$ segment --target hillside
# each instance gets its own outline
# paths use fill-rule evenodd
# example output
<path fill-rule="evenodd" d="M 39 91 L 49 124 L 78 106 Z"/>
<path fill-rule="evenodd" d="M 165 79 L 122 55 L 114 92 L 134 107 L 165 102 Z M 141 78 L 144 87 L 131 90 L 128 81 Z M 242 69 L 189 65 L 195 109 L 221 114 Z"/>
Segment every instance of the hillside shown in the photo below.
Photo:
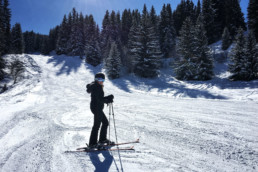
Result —
<path fill-rule="evenodd" d="M 106 80 L 104 90 L 106 95 L 111 94 L 115 96 L 114 107 L 118 137 L 118 141 L 124 142 L 140 138 L 140 144 L 135 144 L 135 152 L 120 152 L 123 167 L 123 171 L 204 171 L 258 171 L 258 118 L 257 114 L 258 108 L 258 80 L 249 82 L 232 82 L 227 79 L 228 75 L 226 64 L 216 64 L 214 79 L 205 82 L 181 81 L 175 79 L 170 69 L 163 69 L 159 78 L 155 79 L 141 79 L 131 75 L 127 75 L 120 79 L 112 80 Z M 93 116 L 89 109 L 90 95 L 85 92 L 85 85 L 93 80 L 95 73 L 102 71 L 101 65 L 95 68 L 84 63 L 77 57 L 32 55 L 18 55 L 26 64 L 26 77 L 31 79 L 24 79 L 0 95 L 0 107 L 1 111 L 0 120 L 0 171 L 6 172 L 15 171 L 78 171 L 121 171 L 119 156 L 118 152 L 90 153 L 63 153 L 67 150 L 73 150 L 80 146 L 84 146 L 88 141 L 93 121 Z M 115 141 L 114 129 L 111 124 L 111 139 Z M 104 112 L 108 116 L 108 107 L 105 106 Z M 4 58 L 15 58 L 15 55 L 8 55 Z"/>

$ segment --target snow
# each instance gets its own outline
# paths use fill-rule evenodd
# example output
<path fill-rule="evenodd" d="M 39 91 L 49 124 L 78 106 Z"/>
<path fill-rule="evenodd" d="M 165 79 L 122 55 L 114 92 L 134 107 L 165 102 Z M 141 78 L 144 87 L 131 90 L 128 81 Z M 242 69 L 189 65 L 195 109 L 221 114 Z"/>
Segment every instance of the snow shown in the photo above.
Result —
<path fill-rule="evenodd" d="M 156 79 L 143 79 L 130 75 L 125 76 L 119 79 L 112 80 L 106 79 L 104 90 L 106 95 L 111 94 L 115 95 L 114 108 L 118 137 L 118 142 L 130 141 L 140 138 L 140 143 L 135 144 L 135 152 L 120 152 L 123 170 L 135 172 L 140 171 L 156 171 L 160 172 L 171 171 L 258 171 L 258 81 L 244 82 L 232 82 L 227 79 L 229 75 L 226 64 L 216 63 L 215 76 L 212 80 L 203 82 L 189 81 L 180 81 L 175 79 L 171 70 L 167 68 L 162 70 L 160 76 Z M 93 116 L 89 108 L 90 96 L 85 90 L 85 85 L 93 80 L 95 73 L 103 71 L 101 65 L 95 68 L 82 62 L 79 57 L 58 56 L 54 55 L 49 56 L 24 54 L 16 56 L 26 62 L 27 78 L 22 80 L 0 95 L 0 107 L 1 111 L 0 120 L 0 171 L 6 172 L 19 171 L 23 172 L 42 171 L 122 171 L 118 152 L 88 153 L 65 153 L 66 150 L 73 150 L 88 143 L 90 133 L 93 122 Z M 111 140 L 115 140 L 113 124 L 111 119 Z M 104 111 L 108 118 L 109 108 L 105 106 Z M 6 55 L 7 59 L 14 55 Z"/>

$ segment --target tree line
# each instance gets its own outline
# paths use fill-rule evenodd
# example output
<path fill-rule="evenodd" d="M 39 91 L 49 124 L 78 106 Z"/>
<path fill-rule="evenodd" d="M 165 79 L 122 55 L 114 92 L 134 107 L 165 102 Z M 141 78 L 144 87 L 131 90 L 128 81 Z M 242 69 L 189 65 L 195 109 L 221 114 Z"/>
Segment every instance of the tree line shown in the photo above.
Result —
<path fill-rule="evenodd" d="M 21 34 L 20 24 L 17 24 L 10 30 L 10 23 L 4 24 L 4 23 L 10 19 L 10 9 L 9 12 L 9 19 L 7 15 L 1 18 L 1 31 L 0 38 L 8 41 L 0 46 L 0 51 L 2 54 L 11 53 L 27 53 L 39 51 L 45 55 L 54 50 L 58 54 L 63 54 L 74 56 L 86 57 L 85 61 L 91 65 L 96 66 L 103 62 L 110 78 L 119 78 L 121 67 L 126 67 L 129 73 L 133 73 L 141 77 L 151 78 L 159 75 L 160 68 L 162 68 L 162 59 L 174 57 L 174 62 L 173 69 L 178 79 L 187 80 L 207 80 L 213 78 L 213 60 L 210 53 L 209 45 L 222 39 L 222 49 L 227 50 L 234 41 L 234 50 L 230 56 L 230 65 L 229 70 L 232 74 L 230 79 L 237 80 L 246 80 L 257 79 L 257 55 L 248 55 L 248 49 L 252 49 L 257 54 L 257 48 L 254 43 L 250 43 L 251 39 L 255 44 L 258 36 L 257 17 L 258 5 L 257 0 L 250 0 L 248 6 L 248 28 L 251 34 L 244 39 L 246 42 L 238 45 L 239 33 L 247 30 L 247 28 L 241 8 L 238 0 L 203 0 L 202 3 L 198 0 L 196 5 L 190 0 L 182 0 L 173 12 L 170 4 L 164 4 L 160 14 L 157 14 L 153 5 L 149 11 L 145 4 L 141 12 L 137 10 L 125 9 L 122 13 L 113 11 L 107 11 L 103 19 L 101 30 L 96 23 L 92 15 L 85 15 L 77 12 L 75 8 L 67 15 L 64 16 L 61 24 L 50 30 L 49 35 L 42 35 L 27 31 Z M 252 74 L 238 76 L 239 69 L 234 70 L 234 66 L 240 65 L 242 70 L 247 67 L 247 57 L 252 63 Z M 1 9 L 1 13 L 7 13 L 8 0 L 0 0 Z M 245 50 L 244 56 L 241 55 L 242 60 L 236 57 L 238 53 L 237 46 Z"/>

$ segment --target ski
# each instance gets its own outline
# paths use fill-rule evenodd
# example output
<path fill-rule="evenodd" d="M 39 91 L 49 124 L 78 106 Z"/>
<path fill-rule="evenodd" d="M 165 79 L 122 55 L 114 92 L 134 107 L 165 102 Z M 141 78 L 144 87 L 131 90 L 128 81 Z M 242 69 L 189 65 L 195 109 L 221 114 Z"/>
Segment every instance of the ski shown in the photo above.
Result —
<path fill-rule="evenodd" d="M 133 141 L 120 143 L 110 144 L 100 144 L 100 147 L 109 147 L 123 145 L 136 143 L 140 143 L 138 138 L 137 140 Z M 89 148 L 87 147 L 80 147 L 75 150 L 79 150 L 84 149 L 82 150 Z"/>
<path fill-rule="evenodd" d="M 84 149 L 74 150 L 69 151 L 65 151 L 65 153 L 69 153 L 80 152 L 95 152 L 110 151 L 118 151 L 116 150 L 123 151 L 131 151 L 135 150 L 133 145 L 132 147 L 131 145 L 131 147 L 115 148 L 109 148 L 93 149 L 86 149 L 88 148 Z"/>

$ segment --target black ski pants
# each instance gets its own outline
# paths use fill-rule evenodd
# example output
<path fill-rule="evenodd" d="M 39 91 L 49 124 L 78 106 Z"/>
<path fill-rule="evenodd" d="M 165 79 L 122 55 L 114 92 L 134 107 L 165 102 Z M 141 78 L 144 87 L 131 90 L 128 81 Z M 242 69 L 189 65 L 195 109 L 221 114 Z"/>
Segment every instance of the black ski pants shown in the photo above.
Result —
<path fill-rule="evenodd" d="M 100 132 L 99 141 L 103 141 L 107 139 L 106 137 L 107 135 L 108 121 L 102 109 L 103 108 L 96 108 L 96 106 L 91 106 L 91 110 L 94 115 L 94 122 L 91 133 L 89 145 L 92 145 L 97 144 L 98 133 L 101 123 L 102 123 L 101 129 Z"/>

